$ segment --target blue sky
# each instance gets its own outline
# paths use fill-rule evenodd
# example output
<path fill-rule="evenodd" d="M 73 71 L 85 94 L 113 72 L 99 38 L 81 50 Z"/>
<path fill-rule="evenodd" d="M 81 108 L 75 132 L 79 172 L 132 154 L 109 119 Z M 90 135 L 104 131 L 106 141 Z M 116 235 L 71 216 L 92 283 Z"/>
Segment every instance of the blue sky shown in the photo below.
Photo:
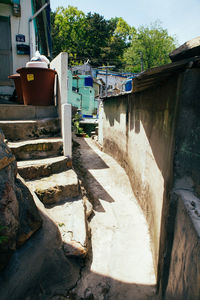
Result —
<path fill-rule="evenodd" d="M 168 30 L 169 35 L 176 35 L 179 45 L 195 37 L 200 36 L 200 0 L 136 0 L 121 0 L 123 1 L 115 0 L 51 0 L 51 7 L 53 11 L 59 6 L 67 7 L 69 5 L 76 6 L 85 13 L 92 12 L 96 12 L 102 15 L 107 19 L 115 16 L 124 18 L 128 24 L 137 28 L 141 25 L 147 25 L 159 19 L 162 23 L 162 27 Z"/>

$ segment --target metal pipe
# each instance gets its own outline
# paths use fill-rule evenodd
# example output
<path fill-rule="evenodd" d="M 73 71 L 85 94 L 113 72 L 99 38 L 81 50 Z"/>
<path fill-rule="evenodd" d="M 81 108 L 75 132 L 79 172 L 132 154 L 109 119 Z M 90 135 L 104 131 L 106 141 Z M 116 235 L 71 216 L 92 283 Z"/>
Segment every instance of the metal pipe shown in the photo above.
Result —
<path fill-rule="evenodd" d="M 108 90 L 108 68 L 106 68 L 106 96 L 107 98 Z"/>
<path fill-rule="evenodd" d="M 30 52 L 30 59 L 32 58 L 33 54 L 33 42 L 31 30 L 31 25 L 33 20 L 47 7 L 50 3 L 50 1 L 49 1 L 43 5 L 33 16 L 29 18 L 29 36 Z"/>
<path fill-rule="evenodd" d="M 29 22 L 30 22 L 36 17 L 41 13 L 39 12 L 42 12 L 50 3 L 50 1 L 49 1 L 43 5 L 33 16 L 29 18 Z"/>

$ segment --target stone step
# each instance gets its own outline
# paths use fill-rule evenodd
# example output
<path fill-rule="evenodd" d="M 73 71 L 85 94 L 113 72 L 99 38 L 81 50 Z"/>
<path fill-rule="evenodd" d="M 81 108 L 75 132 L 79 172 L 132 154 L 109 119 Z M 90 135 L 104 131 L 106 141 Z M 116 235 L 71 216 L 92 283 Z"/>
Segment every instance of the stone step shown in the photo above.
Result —
<path fill-rule="evenodd" d="M 50 175 L 65 171 L 68 169 L 71 169 L 72 165 L 72 161 L 70 158 L 62 156 L 57 156 L 59 157 L 54 157 L 42 159 L 23 161 L 19 161 L 17 164 L 18 168 L 18 172 L 24 179 L 29 180 L 38 179 L 38 178 L 50 176 Z"/>
<path fill-rule="evenodd" d="M 88 233 L 87 226 L 87 222 L 86 211 L 84 201 L 79 197 L 74 198 L 70 198 L 66 201 L 64 201 L 59 205 L 55 205 L 51 208 L 47 208 L 48 214 L 51 218 L 57 225 L 59 229 L 63 243 L 63 249 L 66 256 L 75 256 L 82 257 L 86 256 L 88 250 L 87 231 Z"/>
<path fill-rule="evenodd" d="M 8 146 L 12 151 L 15 156 L 17 161 L 25 160 L 38 159 L 50 157 L 53 157 L 62 155 L 63 143 L 61 138 L 47 138 L 45 139 L 29 140 L 17 142 L 8 142 Z"/>
<path fill-rule="evenodd" d="M 61 135 L 60 124 L 60 120 L 57 118 L 44 118 L 46 119 L 34 120 L 0 120 L 0 128 L 2 129 L 7 140 L 12 141 L 25 140 L 39 138 L 43 138 L 51 136 L 57 136 Z"/>
<path fill-rule="evenodd" d="M 58 117 L 57 108 L 56 106 L 35 106 L 29 105 L 9 104 L 0 104 L 0 120 L 36 120 L 46 118 L 54 118 Z"/>
<path fill-rule="evenodd" d="M 46 205 L 49 205 L 61 202 L 67 198 L 73 197 L 77 197 L 79 194 L 79 188 L 78 179 L 76 174 L 71 168 L 70 170 L 42 178 L 38 180 L 27 181 L 27 184 L 32 191 L 34 191 L 40 200 L 42 202 Z"/>

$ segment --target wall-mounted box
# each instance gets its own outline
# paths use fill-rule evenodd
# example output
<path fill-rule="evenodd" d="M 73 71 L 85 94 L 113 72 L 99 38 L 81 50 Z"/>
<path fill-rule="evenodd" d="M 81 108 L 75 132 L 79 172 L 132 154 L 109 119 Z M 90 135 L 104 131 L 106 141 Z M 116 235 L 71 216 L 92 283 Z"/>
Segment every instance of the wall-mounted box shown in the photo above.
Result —
<path fill-rule="evenodd" d="M 20 55 L 30 55 L 30 46 L 28 45 L 22 44 L 18 44 L 17 47 L 17 54 Z"/>
<path fill-rule="evenodd" d="M 19 42 L 24 43 L 25 41 L 25 35 L 21 34 L 17 34 L 16 37 L 16 42 Z"/>
<path fill-rule="evenodd" d="M 17 17 L 21 17 L 21 8 L 20 4 L 14 3 L 13 4 L 13 16 Z"/>

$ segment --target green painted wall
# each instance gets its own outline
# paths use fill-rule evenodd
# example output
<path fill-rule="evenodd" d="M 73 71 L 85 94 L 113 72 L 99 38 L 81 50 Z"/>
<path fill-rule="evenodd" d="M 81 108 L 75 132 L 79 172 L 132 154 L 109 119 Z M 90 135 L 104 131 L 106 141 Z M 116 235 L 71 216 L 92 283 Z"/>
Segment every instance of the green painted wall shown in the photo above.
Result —
<path fill-rule="evenodd" d="M 94 88 L 89 86 L 85 86 L 85 76 L 83 75 L 79 75 L 77 79 L 73 78 L 72 73 L 69 69 L 68 72 L 68 103 L 73 104 L 71 105 L 78 108 L 82 110 L 82 114 L 89 115 L 91 115 L 96 114 L 98 105 L 98 101 L 95 100 L 95 92 Z M 78 93 L 77 93 L 72 90 L 73 87 L 78 89 Z"/>
<path fill-rule="evenodd" d="M 72 77 L 72 73 L 69 69 L 68 71 L 68 103 L 69 103 L 73 106 L 78 108 L 79 110 L 81 107 L 81 99 L 82 99 L 81 95 L 72 91 L 72 81 L 73 81 Z"/>

